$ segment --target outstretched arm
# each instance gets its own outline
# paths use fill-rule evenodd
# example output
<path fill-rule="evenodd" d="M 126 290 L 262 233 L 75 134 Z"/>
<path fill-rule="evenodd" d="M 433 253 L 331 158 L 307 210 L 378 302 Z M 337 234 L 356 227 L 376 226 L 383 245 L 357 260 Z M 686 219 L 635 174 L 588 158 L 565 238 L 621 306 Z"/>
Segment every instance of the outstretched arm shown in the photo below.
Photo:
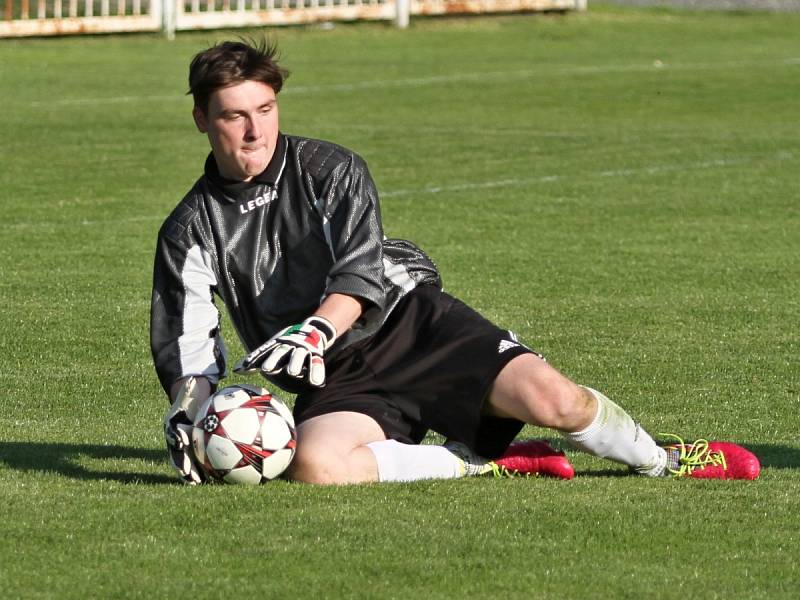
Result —
<path fill-rule="evenodd" d="M 258 369 L 273 382 L 289 391 L 295 391 L 297 384 L 321 387 L 325 385 L 325 373 L 324 354 L 334 343 L 340 333 L 348 330 L 363 312 L 362 301 L 354 296 L 334 292 L 326 298 L 314 313 L 301 323 L 287 327 L 272 338 L 248 354 L 234 369 L 238 372 L 248 372 Z"/>
<path fill-rule="evenodd" d="M 339 336 L 343 335 L 361 315 L 363 311 L 363 302 L 355 297 L 338 293 L 334 293 L 326 297 L 318 309 L 314 312 L 314 316 L 318 316 L 323 318 L 333 324 Z"/>

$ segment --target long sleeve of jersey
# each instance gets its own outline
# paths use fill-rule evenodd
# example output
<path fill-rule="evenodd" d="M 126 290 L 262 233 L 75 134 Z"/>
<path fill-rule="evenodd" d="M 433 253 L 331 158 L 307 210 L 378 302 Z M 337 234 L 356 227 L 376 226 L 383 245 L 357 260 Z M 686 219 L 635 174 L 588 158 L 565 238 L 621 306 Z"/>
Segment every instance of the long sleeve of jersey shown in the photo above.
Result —
<path fill-rule="evenodd" d="M 192 241 L 188 231 L 178 222 L 170 220 L 162 228 L 156 252 L 151 311 L 151 343 L 154 360 L 159 378 L 167 393 L 173 382 L 191 375 L 207 377 L 214 385 L 225 372 L 225 350 L 219 327 L 219 314 L 213 301 L 213 292 L 217 284 L 211 257 L 201 244 Z"/>
<path fill-rule="evenodd" d="M 273 158 L 265 172 L 250 182 L 231 182 L 221 179 L 212 156 L 207 159 L 205 173 L 161 227 L 157 244 L 151 313 L 151 350 L 161 384 L 167 391 L 177 379 L 190 375 L 203 375 L 215 382 L 225 373 L 225 351 L 214 297 L 221 299 L 245 350 L 252 350 L 282 329 L 311 316 L 326 296 L 337 292 L 355 297 L 364 302 L 365 311 L 352 329 L 341 334 L 331 353 L 374 334 L 400 299 L 419 284 L 440 284 L 437 268 L 424 253 L 408 241 L 384 239 L 377 192 L 366 165 L 359 156 L 335 144 L 293 136 L 281 136 Z"/>
<path fill-rule="evenodd" d="M 328 190 L 324 184 L 315 199 L 322 222 L 325 240 L 330 249 L 332 263 L 326 277 L 325 296 L 336 293 L 358 297 L 366 303 L 369 311 L 383 311 L 386 306 L 388 289 L 384 281 L 383 248 L 383 234 L 376 188 L 366 166 L 359 157 L 352 155 L 330 162 L 336 165 L 331 173 L 326 173 L 324 165 L 330 161 L 328 156 L 315 156 L 310 162 L 310 174 L 322 175 L 320 180 L 330 185 Z M 335 148 L 331 152 L 341 152 Z"/>

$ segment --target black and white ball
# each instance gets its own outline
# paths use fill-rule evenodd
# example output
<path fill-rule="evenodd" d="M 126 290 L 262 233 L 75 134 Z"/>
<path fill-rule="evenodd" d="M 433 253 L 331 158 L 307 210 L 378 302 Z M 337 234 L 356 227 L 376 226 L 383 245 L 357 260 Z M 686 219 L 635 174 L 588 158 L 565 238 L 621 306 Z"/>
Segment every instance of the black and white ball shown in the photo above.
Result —
<path fill-rule="evenodd" d="M 267 482 L 281 475 L 289 465 L 294 455 L 296 446 L 296 431 L 291 411 L 279 400 L 271 395 L 268 390 L 255 386 L 240 384 L 221 389 L 211 396 L 201 407 L 195 420 L 192 435 L 192 442 L 195 455 L 209 477 L 229 483 L 246 484 L 258 484 Z"/>

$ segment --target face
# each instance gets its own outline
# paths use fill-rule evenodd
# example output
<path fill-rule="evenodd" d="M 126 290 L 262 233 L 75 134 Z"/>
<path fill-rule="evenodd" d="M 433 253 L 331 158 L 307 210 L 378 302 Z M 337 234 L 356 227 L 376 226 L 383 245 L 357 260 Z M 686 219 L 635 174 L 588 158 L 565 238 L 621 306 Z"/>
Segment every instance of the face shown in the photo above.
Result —
<path fill-rule="evenodd" d="M 279 128 L 277 99 L 274 90 L 263 82 L 245 81 L 216 91 L 211 94 L 207 114 L 198 107 L 194 107 L 193 114 L 198 131 L 207 134 L 220 174 L 225 178 L 237 181 L 249 181 L 267 167 L 276 147 Z"/>

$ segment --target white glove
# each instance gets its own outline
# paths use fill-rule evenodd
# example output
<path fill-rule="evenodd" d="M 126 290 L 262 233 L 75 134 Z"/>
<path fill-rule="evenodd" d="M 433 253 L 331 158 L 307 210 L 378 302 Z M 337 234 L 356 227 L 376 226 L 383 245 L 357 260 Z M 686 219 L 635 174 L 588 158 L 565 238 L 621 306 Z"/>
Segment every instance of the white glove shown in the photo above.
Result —
<path fill-rule="evenodd" d="M 312 316 L 300 324 L 288 327 L 257 348 L 249 354 L 235 367 L 235 371 L 242 373 L 252 371 L 259 367 L 266 376 L 275 376 L 284 373 L 297 380 L 303 380 L 316 387 L 322 387 L 325 383 L 325 369 L 323 354 L 335 341 L 337 333 L 333 324 L 323 317 Z"/>
<path fill-rule="evenodd" d="M 163 424 L 166 443 L 171 464 L 178 472 L 182 480 L 189 485 L 196 485 L 205 481 L 206 477 L 193 452 L 191 441 L 193 422 L 204 398 L 197 397 L 197 381 L 195 377 L 189 377 L 182 385 L 177 394 L 175 400 L 165 414 Z"/>

